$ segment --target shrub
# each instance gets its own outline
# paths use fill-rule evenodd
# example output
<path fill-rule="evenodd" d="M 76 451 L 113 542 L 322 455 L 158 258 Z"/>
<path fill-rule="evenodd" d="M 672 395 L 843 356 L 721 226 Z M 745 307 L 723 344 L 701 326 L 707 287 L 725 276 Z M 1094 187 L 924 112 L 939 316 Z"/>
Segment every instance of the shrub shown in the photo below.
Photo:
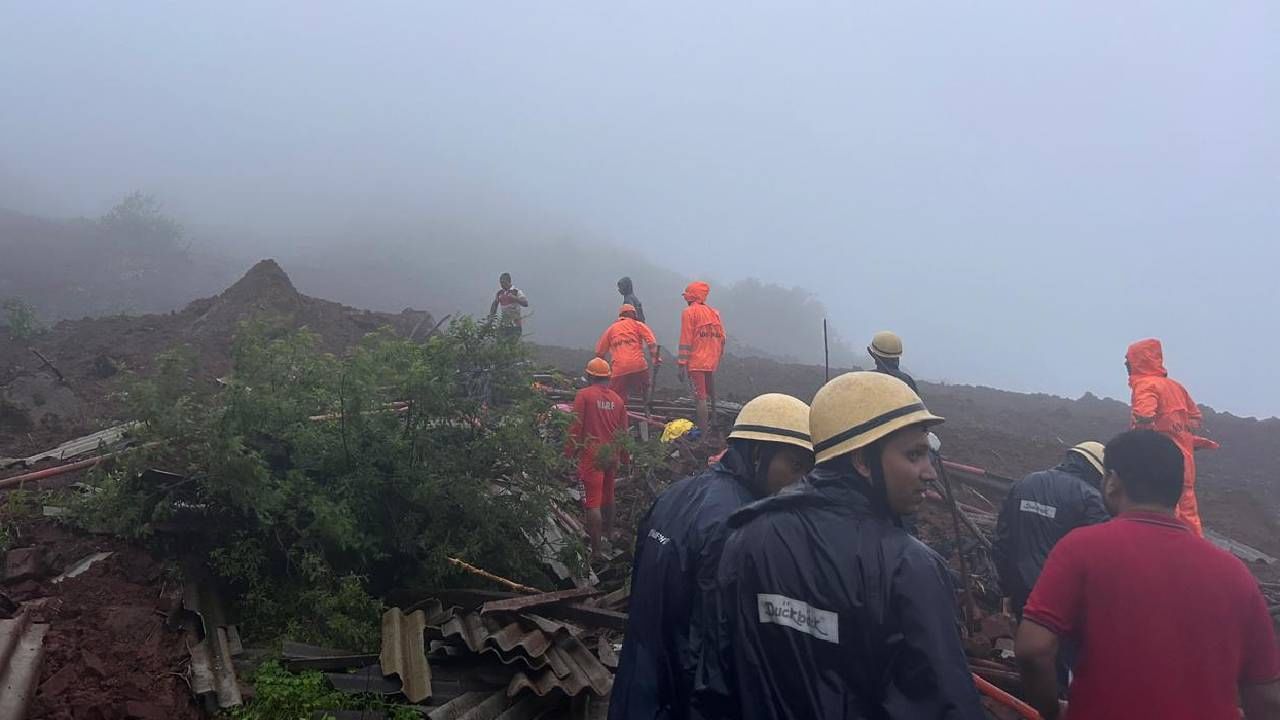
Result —
<path fill-rule="evenodd" d="M 535 547 L 549 512 L 551 483 L 564 473 L 564 461 L 551 439 L 560 430 L 535 396 L 517 344 L 499 342 L 493 331 L 464 320 L 421 345 L 381 332 L 367 337 L 350 357 L 342 359 L 316 351 L 315 337 L 305 330 L 272 333 L 262 324 L 243 327 L 233 349 L 234 368 L 222 390 L 216 392 L 194 380 L 187 352 L 166 354 L 153 378 L 133 384 L 128 398 L 149 439 L 163 441 L 154 450 L 135 454 L 119 473 L 98 476 L 99 490 L 78 503 L 74 517 L 80 524 L 106 523 L 119 534 L 145 536 L 161 520 L 198 529 L 183 548 L 208 558 L 213 571 L 241 598 L 245 631 L 262 637 L 290 631 L 304 639 L 362 650 L 377 645 L 379 598 L 394 589 L 420 590 L 474 583 L 445 561 L 459 556 L 501 575 L 532 584 L 546 583 Z M 148 486 L 137 471 L 155 465 L 179 472 L 188 478 L 167 488 Z"/>

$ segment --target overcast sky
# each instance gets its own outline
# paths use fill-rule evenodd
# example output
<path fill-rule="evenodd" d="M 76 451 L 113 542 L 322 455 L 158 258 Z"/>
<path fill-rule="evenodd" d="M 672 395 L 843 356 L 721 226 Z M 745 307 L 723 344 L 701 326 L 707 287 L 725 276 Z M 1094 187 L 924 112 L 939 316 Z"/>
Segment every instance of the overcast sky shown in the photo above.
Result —
<path fill-rule="evenodd" d="M 678 271 L 730 280 L 748 276 L 811 288 L 828 304 L 833 323 L 854 339 L 888 327 L 905 336 L 908 365 L 923 377 L 1077 396 L 1085 391 L 1127 398 L 1122 359 L 1127 342 L 1151 335 L 1165 340 L 1169 368 L 1200 401 L 1241 414 L 1280 414 L 1276 377 L 1280 214 L 1280 5 L 1269 2 L 747 3 L 695 3 L 203 3 L 3 3 L 0 10 L 0 206 L 52 214 L 98 214 L 129 189 L 151 190 L 187 223 L 252 228 L 266 241 L 318 227 L 351 227 L 443 206 L 532 217 L 577 238 L 629 246 Z"/>

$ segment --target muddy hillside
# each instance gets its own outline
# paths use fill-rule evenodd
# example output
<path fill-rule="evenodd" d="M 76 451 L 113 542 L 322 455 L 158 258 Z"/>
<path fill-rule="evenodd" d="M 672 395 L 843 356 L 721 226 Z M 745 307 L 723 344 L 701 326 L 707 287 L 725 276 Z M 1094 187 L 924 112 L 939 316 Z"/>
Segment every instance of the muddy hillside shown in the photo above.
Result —
<path fill-rule="evenodd" d="M 157 356 L 173 348 L 187 348 L 194 356 L 200 378 L 212 383 L 229 369 L 232 338 L 243 322 L 259 320 L 281 328 L 307 327 L 318 335 L 326 351 L 342 353 L 366 334 L 386 325 L 403 336 L 425 336 L 437 323 L 427 312 L 407 310 L 395 315 L 358 309 L 298 293 L 286 273 L 272 260 L 263 260 L 221 295 L 196 301 L 173 314 L 64 321 L 28 342 L 17 342 L 0 330 L 0 456 L 22 456 L 127 419 L 125 397 L 129 378 L 153 371 Z M 983 387 L 921 383 L 922 393 L 932 409 L 949 418 L 940 431 L 949 457 L 1013 477 L 1057 463 L 1066 447 L 1086 439 L 1104 440 L 1127 427 L 1127 405 L 1090 395 L 1074 400 L 1039 394 L 1014 393 Z M 1280 548 L 1280 420 L 1243 418 L 1205 408 L 1206 434 L 1222 443 L 1222 450 L 1199 454 L 1202 514 L 1209 526 L 1276 555 Z M 785 392 L 809 400 L 823 381 L 823 368 L 754 358 L 726 357 L 717 381 L 722 399 L 742 401 L 762 392 Z M 539 345 L 534 352 L 538 361 L 575 374 L 590 357 L 589 351 Z M 659 386 L 678 391 L 674 362 L 660 370 Z"/>
<path fill-rule="evenodd" d="M 435 324 L 429 313 L 408 309 L 399 314 L 371 312 L 300 294 L 275 260 L 262 260 L 222 294 L 192 302 L 182 310 L 168 314 L 90 318 L 62 322 L 22 343 L 0 327 L 0 456 L 22 456 L 122 420 L 129 378 L 152 372 L 159 356 L 174 349 L 192 354 L 199 377 L 213 382 L 229 370 L 233 339 L 243 322 L 261 322 L 276 330 L 306 328 L 318 335 L 323 350 L 339 354 L 382 326 L 404 335 L 429 332 Z"/>
<path fill-rule="evenodd" d="M 1128 404 L 1087 394 L 1075 400 L 1048 395 L 1009 392 L 986 387 L 920 383 L 921 393 L 930 408 L 948 419 L 937 431 L 944 443 L 944 453 L 952 459 L 1014 478 L 1058 463 L 1067 447 L 1086 440 L 1105 440 L 1128 428 Z M 1204 406 L 1206 434 L 1222 444 L 1221 450 L 1197 454 L 1201 514 L 1207 526 L 1274 554 L 1280 553 L 1280 419 L 1242 418 Z M 784 392 L 809 401 L 823 382 L 823 367 L 727 356 L 716 378 L 722 399 L 744 401 L 762 392 Z M 580 372 L 591 352 L 540 346 L 537 357 L 568 372 Z M 659 371 L 659 385 L 675 390 L 678 381 L 673 361 Z"/>

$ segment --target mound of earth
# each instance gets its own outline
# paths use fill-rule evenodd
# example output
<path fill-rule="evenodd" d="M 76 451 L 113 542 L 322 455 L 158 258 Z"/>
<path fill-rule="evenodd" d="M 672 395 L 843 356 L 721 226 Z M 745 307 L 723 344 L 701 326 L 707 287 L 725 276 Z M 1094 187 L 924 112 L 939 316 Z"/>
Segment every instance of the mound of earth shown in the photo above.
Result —
<path fill-rule="evenodd" d="M 388 326 L 404 336 L 432 324 L 428 313 L 407 309 L 400 314 L 376 313 L 300 294 L 275 260 L 262 260 L 222 294 L 193 302 L 179 312 L 131 317 L 121 316 L 64 321 L 26 344 L 0 334 L 0 456 L 23 456 L 121 420 L 123 379 L 133 374 L 145 375 L 153 369 L 156 356 L 174 348 L 191 348 L 198 378 L 213 380 L 230 370 L 232 341 L 244 321 L 261 320 L 276 328 L 306 328 L 318 335 L 322 349 L 340 355 L 378 327 Z"/>

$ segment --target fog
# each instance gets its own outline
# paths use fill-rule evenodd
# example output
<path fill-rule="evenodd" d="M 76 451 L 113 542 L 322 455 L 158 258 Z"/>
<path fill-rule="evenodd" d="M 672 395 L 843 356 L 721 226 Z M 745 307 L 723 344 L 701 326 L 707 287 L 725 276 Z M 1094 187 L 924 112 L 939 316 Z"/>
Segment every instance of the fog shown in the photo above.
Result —
<path fill-rule="evenodd" d="M 0 12 L 0 208 L 52 217 L 99 216 L 132 189 L 153 193 L 184 226 L 195 251 L 227 258 L 279 257 L 305 292 L 346 302 L 482 313 L 504 269 L 530 294 L 534 336 L 563 344 L 590 344 L 617 307 L 616 276 L 627 273 L 667 333 L 680 306 L 673 289 L 694 276 L 713 281 L 712 304 L 733 284 L 751 278 L 814 292 L 835 329 L 856 348 L 874 331 L 890 327 L 905 337 L 908 368 L 926 378 L 1030 391 L 1128 397 L 1122 360 L 1127 343 L 1151 335 L 1165 340 L 1168 369 L 1202 402 L 1240 414 L 1280 414 L 1280 385 L 1272 381 L 1279 300 L 1274 285 L 1280 218 L 1280 43 L 1275 42 L 1279 10 L 1272 3 L 1007 3 L 471 3 L 335 4 L 7 3 Z M 820 360 L 820 334 L 809 307 L 803 336 L 754 311 L 724 318 L 730 333 L 777 354 Z M 546 298 L 581 296 L 580 313 L 560 321 Z"/>

